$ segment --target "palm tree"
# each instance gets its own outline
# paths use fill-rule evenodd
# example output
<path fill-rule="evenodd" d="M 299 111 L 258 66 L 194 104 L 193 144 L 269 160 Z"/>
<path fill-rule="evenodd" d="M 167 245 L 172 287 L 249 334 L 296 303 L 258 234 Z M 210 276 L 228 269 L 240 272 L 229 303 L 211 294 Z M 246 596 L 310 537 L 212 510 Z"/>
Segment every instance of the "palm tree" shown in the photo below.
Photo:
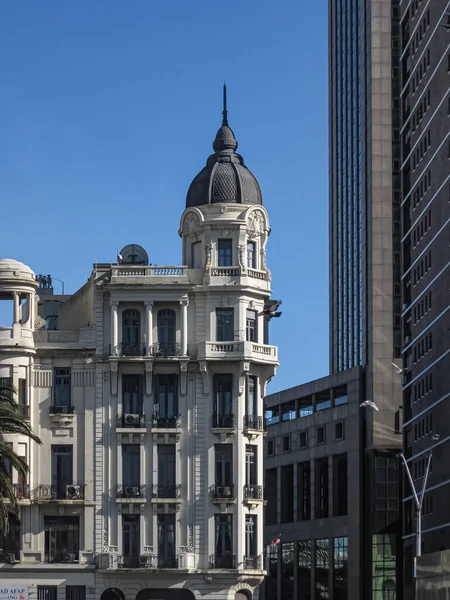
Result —
<path fill-rule="evenodd" d="M 29 467 L 24 459 L 16 454 L 13 450 L 11 444 L 5 441 L 4 436 L 7 434 L 16 434 L 26 436 L 40 444 L 42 443 L 38 436 L 34 434 L 29 423 L 19 410 L 19 406 L 14 400 L 15 389 L 10 385 L 3 383 L 0 387 L 0 529 L 7 533 L 9 522 L 9 513 L 7 503 L 13 508 L 17 516 L 19 512 L 18 502 L 14 492 L 14 488 L 10 476 L 10 467 L 14 467 L 17 471 L 20 477 L 24 480 L 29 470 Z"/>

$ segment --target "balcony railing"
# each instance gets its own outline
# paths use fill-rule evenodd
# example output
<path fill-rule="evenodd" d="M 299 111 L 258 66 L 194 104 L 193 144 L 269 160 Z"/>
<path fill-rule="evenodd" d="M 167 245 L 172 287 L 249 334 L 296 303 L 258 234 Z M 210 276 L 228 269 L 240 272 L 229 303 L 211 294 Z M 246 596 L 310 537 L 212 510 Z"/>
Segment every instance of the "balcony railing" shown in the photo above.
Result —
<path fill-rule="evenodd" d="M 158 555 L 151 554 L 147 555 L 118 556 L 117 565 L 120 568 L 130 568 L 153 569 L 158 568 L 162 569 L 171 568 L 178 568 L 178 557 L 174 555 Z"/>
<path fill-rule="evenodd" d="M 128 356 L 129 357 L 136 357 L 145 356 L 146 352 L 146 346 L 142 343 L 138 343 L 122 342 L 115 347 L 113 354 L 117 356 L 124 357 Z"/>
<path fill-rule="evenodd" d="M 139 555 L 129 555 L 125 556 L 121 554 L 118 558 L 117 565 L 120 568 L 138 568 L 141 566 L 140 559 Z"/>
<path fill-rule="evenodd" d="M 116 497 L 122 499 L 144 499 L 145 501 L 146 496 L 145 489 L 145 485 L 117 484 L 116 493 Z"/>
<path fill-rule="evenodd" d="M 263 431 L 263 418 L 260 416 L 252 415 L 248 414 L 243 416 L 243 425 L 244 429 L 249 429 L 259 431 Z"/>
<path fill-rule="evenodd" d="M 17 500 L 25 500 L 30 498 L 30 488 L 28 484 L 14 484 L 13 487 L 14 491 L 14 495 Z"/>
<path fill-rule="evenodd" d="M 145 414 L 123 413 L 125 414 L 118 414 L 117 419 L 117 427 L 122 428 L 145 428 Z"/>
<path fill-rule="evenodd" d="M 244 556 L 243 559 L 243 566 L 244 570 L 262 570 L 263 568 L 263 563 L 262 556 L 260 555 L 258 556 Z"/>
<path fill-rule="evenodd" d="M 235 569 L 237 560 L 236 559 L 236 555 L 230 554 L 218 555 L 220 554 L 214 554 L 210 556 L 210 562 L 211 568 L 216 569 Z"/>
<path fill-rule="evenodd" d="M 50 414 L 63 414 L 72 415 L 76 412 L 75 411 L 74 407 L 71 405 L 51 405 L 49 410 Z"/>
<path fill-rule="evenodd" d="M 159 342 L 153 344 L 151 350 L 152 348 L 152 355 L 156 357 L 173 357 L 182 355 L 181 348 L 181 344 L 174 342 Z"/>
<path fill-rule="evenodd" d="M 187 266 L 136 266 L 125 264 L 117 266 L 114 266 L 112 270 L 112 277 L 181 277 L 186 276 Z"/>
<path fill-rule="evenodd" d="M 262 485 L 251 484 L 249 485 L 245 485 L 243 489 L 244 497 L 244 499 L 258 500 L 262 500 L 263 498 L 263 489 Z"/>
<path fill-rule="evenodd" d="M 31 494 L 32 500 L 37 501 L 80 500 L 85 500 L 85 484 L 61 484 L 52 485 L 40 484 Z"/>
<path fill-rule="evenodd" d="M 78 562 L 79 558 L 79 552 L 78 547 L 76 550 L 70 551 L 66 551 L 50 552 L 46 551 L 44 559 L 45 563 L 73 563 Z"/>
<path fill-rule="evenodd" d="M 158 499 L 177 499 L 181 498 L 181 484 L 153 484 L 153 498 Z"/>
<path fill-rule="evenodd" d="M 152 428 L 169 429 L 175 429 L 181 426 L 181 415 L 169 416 L 162 416 L 157 414 L 153 414 Z"/>
<path fill-rule="evenodd" d="M 234 414 L 213 414 L 212 421 L 212 428 L 234 428 Z"/>
<path fill-rule="evenodd" d="M 171 555 L 158 555 L 157 560 L 157 564 L 158 568 L 178 568 L 178 560 L 177 556 Z"/>
<path fill-rule="evenodd" d="M 213 500 L 223 500 L 230 501 L 235 499 L 234 486 L 233 484 L 226 485 L 218 484 L 214 484 L 211 491 Z"/>

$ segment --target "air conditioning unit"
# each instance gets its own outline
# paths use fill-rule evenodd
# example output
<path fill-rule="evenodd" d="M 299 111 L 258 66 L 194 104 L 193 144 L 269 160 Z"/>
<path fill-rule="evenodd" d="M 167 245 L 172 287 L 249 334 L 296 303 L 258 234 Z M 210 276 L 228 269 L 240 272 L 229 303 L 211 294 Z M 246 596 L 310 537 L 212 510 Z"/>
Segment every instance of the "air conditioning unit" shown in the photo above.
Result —
<path fill-rule="evenodd" d="M 15 562 L 15 555 L 14 553 L 4 552 L 0 549 L 0 563 L 9 564 L 14 564 Z"/>
<path fill-rule="evenodd" d="M 143 566 L 152 567 L 153 565 L 153 555 L 151 554 L 141 554 L 139 557 L 139 564 Z"/>
<path fill-rule="evenodd" d="M 128 425 L 134 425 L 139 426 L 140 422 L 140 415 L 138 414 L 126 414 L 125 417 L 125 423 Z"/>
<path fill-rule="evenodd" d="M 224 486 L 223 489 L 223 497 L 226 498 L 231 497 L 231 487 L 229 486 Z"/>
<path fill-rule="evenodd" d="M 125 492 L 125 496 L 135 498 L 140 496 L 140 490 L 138 486 L 126 486 L 124 490 Z"/>
<path fill-rule="evenodd" d="M 82 489 L 81 485 L 67 485 L 66 488 L 66 495 L 67 499 L 72 500 L 82 500 L 83 498 Z"/>

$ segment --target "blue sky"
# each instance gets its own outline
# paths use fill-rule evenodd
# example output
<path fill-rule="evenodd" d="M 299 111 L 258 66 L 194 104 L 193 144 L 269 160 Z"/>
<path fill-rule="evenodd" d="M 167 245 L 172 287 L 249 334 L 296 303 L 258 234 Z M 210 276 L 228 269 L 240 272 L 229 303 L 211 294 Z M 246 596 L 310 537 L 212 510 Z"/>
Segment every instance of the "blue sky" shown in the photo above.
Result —
<path fill-rule="evenodd" d="M 246 163 L 259 180 L 272 226 L 267 258 L 273 274 L 273 295 L 283 300 L 283 317 L 271 323 L 271 342 L 279 346 L 281 365 L 267 391 L 273 392 L 328 374 L 328 223 L 327 0 L 297 1 L 230 0 L 226 3 L 201 0 L 123 1 L 49 0 L 43 2 L 4 2 L 0 4 L 0 71 L 2 93 L 0 101 L 0 217 L 1 223 L 0 256 L 20 259 L 38 272 L 50 273 L 65 282 L 66 294 L 76 291 L 88 278 L 94 262 L 115 261 L 116 249 L 135 242 L 146 247 L 152 264 L 181 264 L 181 244 L 177 232 L 189 183 L 204 165 L 221 118 L 222 82 L 227 80 L 229 120 Z"/>

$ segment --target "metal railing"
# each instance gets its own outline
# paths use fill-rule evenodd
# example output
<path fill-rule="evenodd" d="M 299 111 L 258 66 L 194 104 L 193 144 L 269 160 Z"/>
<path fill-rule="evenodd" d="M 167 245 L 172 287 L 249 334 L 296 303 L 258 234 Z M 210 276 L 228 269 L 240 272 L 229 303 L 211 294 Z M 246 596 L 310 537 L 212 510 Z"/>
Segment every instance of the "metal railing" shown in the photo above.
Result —
<path fill-rule="evenodd" d="M 123 414 L 117 414 L 117 427 L 122 428 L 145 428 L 145 415 L 136 413 L 125 413 Z"/>
<path fill-rule="evenodd" d="M 249 485 L 244 485 L 243 491 L 244 495 L 244 499 L 249 499 L 262 500 L 263 498 L 263 485 L 251 484 Z"/>
<path fill-rule="evenodd" d="M 243 418 L 243 425 L 244 429 L 250 429 L 258 431 L 263 431 L 263 418 L 260 416 L 248 414 L 246 414 Z"/>
<path fill-rule="evenodd" d="M 212 421 L 212 428 L 234 428 L 234 414 L 213 414 Z"/>
<path fill-rule="evenodd" d="M 152 569 L 161 568 L 159 569 L 172 568 L 178 568 L 178 557 L 175 555 L 161 555 L 150 554 L 146 555 L 131 555 L 129 556 L 119 555 L 117 559 L 117 568 L 131 568 Z"/>
<path fill-rule="evenodd" d="M 218 555 L 220 554 L 214 554 L 210 556 L 210 564 L 213 569 L 217 568 L 224 569 L 235 569 L 237 561 L 236 559 L 236 555 L 230 554 Z"/>
<path fill-rule="evenodd" d="M 171 357 L 180 356 L 182 353 L 181 344 L 174 342 L 158 342 L 153 344 L 151 348 L 153 356 L 158 357 Z"/>
<path fill-rule="evenodd" d="M 53 485 L 41 484 L 31 492 L 31 499 L 35 501 L 75 500 L 85 500 L 85 484 L 57 484 Z"/>
<path fill-rule="evenodd" d="M 29 499 L 30 497 L 30 488 L 28 484 L 14 484 L 13 487 L 14 491 L 14 495 L 17 500 Z"/>
<path fill-rule="evenodd" d="M 73 563 L 78 562 L 79 558 L 79 549 L 77 548 L 72 551 L 66 551 L 54 552 L 56 553 L 46 551 L 44 558 L 45 563 Z"/>
<path fill-rule="evenodd" d="M 146 352 L 146 346 L 142 343 L 137 343 L 123 342 L 114 347 L 114 355 L 119 356 L 131 356 L 129 357 L 136 356 L 134 357 L 141 356 L 145 356 Z"/>
<path fill-rule="evenodd" d="M 181 484 L 153 484 L 153 498 L 164 499 L 177 499 L 181 498 Z"/>
<path fill-rule="evenodd" d="M 15 406 L 17 406 L 17 410 L 19 413 L 23 418 L 28 420 L 30 417 L 30 408 L 28 405 L 20 404 L 19 404 Z"/>
<path fill-rule="evenodd" d="M 74 406 L 70 405 L 51 405 L 49 410 L 50 414 L 64 414 L 73 415 L 75 412 Z"/>
<path fill-rule="evenodd" d="M 226 485 L 218 484 L 214 484 L 211 489 L 212 499 L 217 500 L 235 500 L 234 485 L 232 484 Z"/>
<path fill-rule="evenodd" d="M 244 556 L 243 559 L 243 566 L 244 570 L 262 570 L 263 568 L 263 564 L 262 555 L 258 555 L 260 556 Z"/>
<path fill-rule="evenodd" d="M 178 557 L 174 555 L 158 555 L 157 558 L 157 567 L 160 568 L 178 568 Z"/>
<path fill-rule="evenodd" d="M 141 485 L 123 484 L 117 484 L 116 491 L 116 497 L 123 499 L 146 499 L 146 494 L 145 485 Z"/>
<path fill-rule="evenodd" d="M 167 416 L 163 416 L 156 414 L 153 415 L 152 426 L 153 428 L 170 429 L 175 429 L 181 426 L 181 415 Z"/>

